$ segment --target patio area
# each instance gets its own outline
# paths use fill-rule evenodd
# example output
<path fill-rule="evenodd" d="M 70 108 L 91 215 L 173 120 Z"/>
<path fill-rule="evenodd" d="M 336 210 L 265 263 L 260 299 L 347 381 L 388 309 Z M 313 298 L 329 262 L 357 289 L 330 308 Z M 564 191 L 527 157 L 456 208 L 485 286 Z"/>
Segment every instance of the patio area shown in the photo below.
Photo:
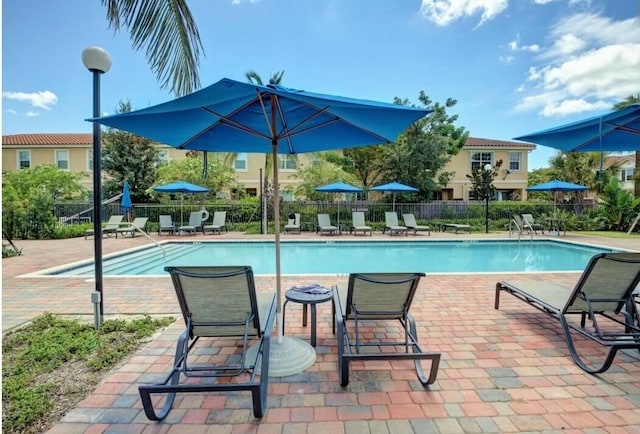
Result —
<path fill-rule="evenodd" d="M 596 377 L 582 372 L 571 359 L 558 322 L 513 297 L 502 296 L 500 311 L 493 308 L 495 282 L 515 276 L 499 273 L 428 275 L 422 280 L 412 308 L 418 327 L 419 339 L 424 349 L 443 353 L 437 381 L 428 389 L 421 388 L 410 363 L 369 362 L 352 364 L 350 385 L 342 389 L 338 383 L 336 340 L 331 331 L 331 303 L 318 304 L 317 359 L 312 368 L 291 377 L 270 378 L 267 414 L 260 420 L 254 418 L 248 393 L 179 395 L 170 414 L 161 424 L 145 419 L 136 385 L 143 379 L 167 372 L 172 361 L 178 334 L 184 329 L 181 319 L 153 338 L 115 371 L 60 421 L 49 433 L 302 433 L 317 434 L 366 433 L 596 432 L 640 433 L 640 352 L 621 352 L 609 371 Z M 2 330 L 22 325 L 45 311 L 94 319 L 90 298 L 94 281 L 85 278 L 21 277 L 21 275 L 93 256 L 93 241 L 83 239 L 17 242 L 24 255 L 3 260 Z M 104 278 L 104 303 L 106 316 L 179 315 L 179 308 L 169 277 L 150 278 Z M 568 233 L 564 240 L 606 246 L 640 250 L 640 238 L 614 239 Z M 431 236 L 392 237 L 394 241 L 421 240 L 509 238 L 507 233 L 479 234 L 432 232 Z M 347 276 L 282 277 L 282 289 L 302 283 L 346 286 Z M 302 327 L 300 304 L 287 305 L 286 334 L 309 340 L 309 329 Z M 150 242 L 148 238 L 104 238 L 104 255 Z M 534 273 L 525 277 L 537 280 L 548 280 L 574 286 L 578 273 Z M 175 237 L 185 240 L 273 239 L 273 235 L 255 237 L 232 232 L 216 236 Z M 257 291 L 273 291 L 275 277 L 256 276 Z M 578 341 L 589 355 L 602 356 L 605 352 L 589 343 Z M 283 240 L 316 239 L 316 234 L 283 235 Z M 375 233 L 371 239 L 391 239 L 388 235 Z M 173 237 L 152 235 L 160 241 Z M 346 234 L 339 239 L 356 239 Z"/>

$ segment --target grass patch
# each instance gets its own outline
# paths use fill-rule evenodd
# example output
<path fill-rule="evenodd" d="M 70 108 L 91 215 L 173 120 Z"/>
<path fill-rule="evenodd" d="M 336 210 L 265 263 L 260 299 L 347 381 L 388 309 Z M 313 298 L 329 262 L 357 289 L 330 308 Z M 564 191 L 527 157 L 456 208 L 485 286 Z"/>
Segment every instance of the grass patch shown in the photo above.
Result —
<path fill-rule="evenodd" d="M 66 319 L 47 313 L 35 320 L 27 326 L 7 333 L 3 338 L 2 389 L 2 425 L 4 433 L 34 433 L 45 432 L 98 385 L 106 374 L 155 332 L 171 324 L 176 319 L 169 317 L 154 319 L 148 316 L 128 321 L 118 319 L 105 321 L 99 330 L 95 330 L 93 325 L 76 320 Z"/>

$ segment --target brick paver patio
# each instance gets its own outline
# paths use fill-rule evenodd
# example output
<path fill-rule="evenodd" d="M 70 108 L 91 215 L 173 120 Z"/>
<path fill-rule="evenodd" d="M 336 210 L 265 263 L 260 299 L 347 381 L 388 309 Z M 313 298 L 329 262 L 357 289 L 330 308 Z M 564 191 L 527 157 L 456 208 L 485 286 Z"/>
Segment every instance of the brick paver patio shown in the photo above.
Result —
<path fill-rule="evenodd" d="M 502 296 L 501 310 L 493 310 L 494 283 L 513 274 L 431 274 L 423 279 L 412 310 L 418 324 L 420 340 L 425 349 L 443 352 L 437 382 L 428 389 L 421 388 L 410 363 L 353 363 L 350 386 L 341 389 L 337 379 L 336 341 L 331 332 L 330 303 L 318 305 L 318 342 L 316 363 L 301 375 L 270 379 L 267 415 L 259 421 L 253 417 L 249 394 L 180 394 L 172 411 L 163 423 L 149 422 L 142 411 L 136 384 L 167 371 L 172 360 L 176 338 L 183 328 L 181 319 L 146 344 L 64 417 L 49 433 L 310 433 L 351 433 L 614 432 L 640 433 L 640 352 L 626 352 L 617 356 L 612 369 L 596 377 L 583 372 L 572 362 L 557 322 L 512 297 Z M 92 240 L 17 241 L 24 255 L 3 260 L 2 330 L 21 325 L 45 311 L 93 318 L 90 296 L 94 281 L 85 278 L 19 277 L 27 273 L 92 257 Z M 106 315 L 175 315 L 179 312 L 169 277 L 163 278 L 104 278 L 105 310 Z M 567 234 L 563 239 L 600 245 L 640 250 L 640 238 L 612 239 Z M 286 334 L 309 340 L 309 331 L 301 326 L 301 305 L 289 304 L 287 311 Z M 103 240 L 104 254 L 149 243 L 144 237 Z M 302 281 L 345 285 L 346 276 L 283 277 L 283 289 Z M 575 273 L 529 273 L 531 279 L 551 280 L 572 286 L 579 275 Z M 407 239 L 480 239 L 486 235 L 435 233 Z M 220 236 L 181 237 L 185 239 L 223 240 L 249 236 L 231 232 Z M 274 277 L 256 276 L 259 291 L 272 291 Z M 602 356 L 602 350 L 584 342 L 588 356 Z M 314 235 L 283 235 L 285 239 L 314 238 Z M 490 234 L 491 238 L 507 238 L 507 234 Z M 379 234 L 372 239 L 390 239 Z"/>

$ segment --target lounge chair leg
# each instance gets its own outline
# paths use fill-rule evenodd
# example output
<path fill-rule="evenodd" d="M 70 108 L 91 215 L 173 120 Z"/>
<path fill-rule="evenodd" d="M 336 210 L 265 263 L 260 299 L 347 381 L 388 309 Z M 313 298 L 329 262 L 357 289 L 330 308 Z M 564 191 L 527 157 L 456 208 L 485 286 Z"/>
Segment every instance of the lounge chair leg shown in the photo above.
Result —
<path fill-rule="evenodd" d="M 415 342 L 412 346 L 413 353 L 424 354 L 430 354 L 431 365 L 428 378 L 425 376 L 421 361 L 423 359 L 415 359 L 414 362 L 415 367 L 418 378 L 422 385 L 425 386 L 432 384 L 436 381 L 441 354 L 439 353 L 424 353 L 417 343 L 417 330 L 414 318 L 409 316 L 407 319 L 410 331 L 415 341 Z"/>
<path fill-rule="evenodd" d="M 612 346 L 609 350 L 602 364 L 598 367 L 591 367 L 586 364 L 577 353 L 570 330 L 570 328 L 566 320 L 563 316 L 559 316 L 560 320 L 565 337 L 570 354 L 575 363 L 584 371 L 591 374 L 598 374 L 607 371 L 610 367 L 619 348 L 616 346 Z"/>

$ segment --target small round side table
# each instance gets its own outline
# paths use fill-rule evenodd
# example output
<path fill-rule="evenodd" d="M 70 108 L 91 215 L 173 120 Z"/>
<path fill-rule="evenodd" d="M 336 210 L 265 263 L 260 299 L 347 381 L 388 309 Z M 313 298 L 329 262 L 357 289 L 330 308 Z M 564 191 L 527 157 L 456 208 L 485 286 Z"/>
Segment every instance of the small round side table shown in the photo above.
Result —
<path fill-rule="evenodd" d="M 285 292 L 285 299 L 282 309 L 283 335 L 285 330 L 286 306 L 289 301 L 302 304 L 303 306 L 303 327 L 307 327 L 307 310 L 309 305 L 311 308 L 311 344 L 314 348 L 316 345 L 316 305 L 322 303 L 329 301 L 332 301 L 332 315 L 335 315 L 335 307 L 333 303 L 333 297 L 334 291 L 332 289 L 326 293 L 321 294 L 315 293 L 307 293 L 293 289 L 290 289 Z"/>

